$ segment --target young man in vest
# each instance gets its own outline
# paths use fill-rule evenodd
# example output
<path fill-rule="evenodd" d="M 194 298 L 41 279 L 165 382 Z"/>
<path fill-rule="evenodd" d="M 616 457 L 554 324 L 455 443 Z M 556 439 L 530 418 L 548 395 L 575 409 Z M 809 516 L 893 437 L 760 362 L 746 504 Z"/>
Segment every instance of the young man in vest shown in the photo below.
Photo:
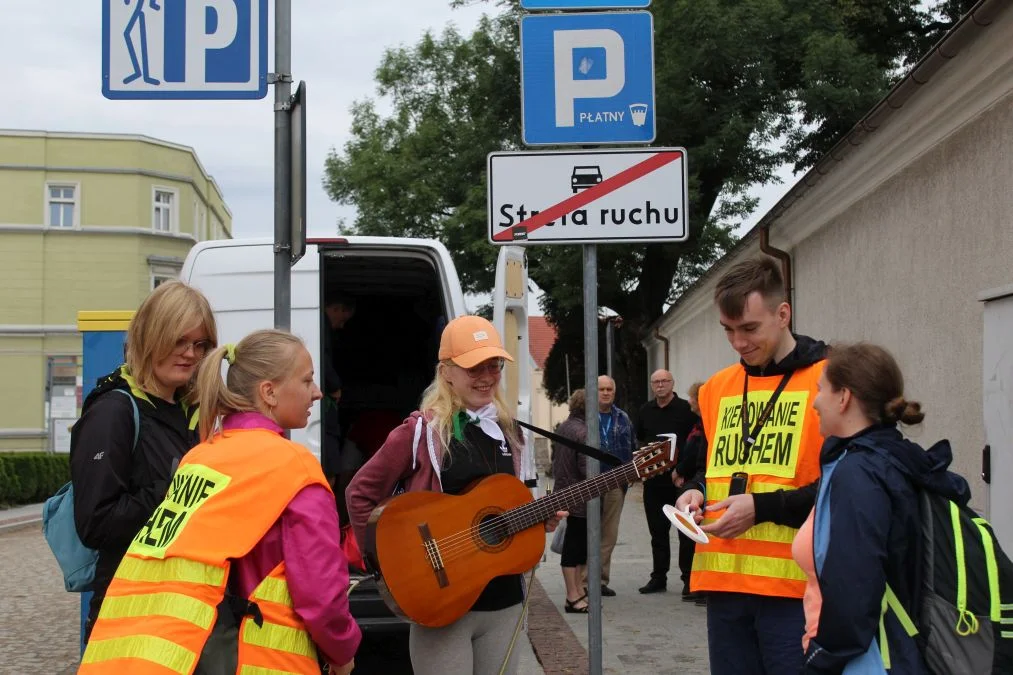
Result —
<path fill-rule="evenodd" d="M 779 267 L 772 258 L 762 258 L 737 264 L 718 281 L 715 298 L 726 337 L 742 360 L 712 376 L 699 392 L 699 405 L 708 444 L 705 469 L 694 479 L 701 489 L 688 489 L 676 502 L 679 509 L 691 508 L 711 538 L 708 545 L 697 544 L 691 581 L 691 591 L 708 593 L 708 637 L 712 675 L 775 675 L 799 672 L 804 662 L 800 641 L 805 628 L 802 601 L 806 576 L 790 557 L 793 537 L 813 506 L 822 440 L 812 404 L 824 363 L 826 345 L 807 337 L 794 335 L 789 328 L 791 313 Z"/>

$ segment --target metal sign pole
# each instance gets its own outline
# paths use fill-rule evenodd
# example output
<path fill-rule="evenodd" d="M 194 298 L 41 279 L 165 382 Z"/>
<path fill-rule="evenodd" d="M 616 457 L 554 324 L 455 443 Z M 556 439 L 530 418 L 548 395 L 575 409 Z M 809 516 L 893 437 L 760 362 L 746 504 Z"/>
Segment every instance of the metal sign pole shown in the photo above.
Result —
<path fill-rule="evenodd" d="M 275 0 L 275 70 L 273 79 L 275 90 L 274 217 L 274 324 L 277 329 L 288 330 L 291 325 L 291 265 L 292 261 L 291 200 L 291 181 L 292 165 L 289 109 L 291 105 L 291 0 Z"/>
<path fill-rule="evenodd" d="M 591 447 L 599 448 L 598 385 L 597 251 L 595 244 L 583 245 L 583 283 L 585 378 L 587 442 Z M 588 552 L 587 581 L 589 610 L 588 619 L 588 650 L 590 675 L 602 675 L 602 663 L 601 546 L 601 499 L 597 498 L 587 503 L 587 526 Z M 591 479 L 600 473 L 598 460 L 588 457 L 586 464 L 587 479 Z"/>

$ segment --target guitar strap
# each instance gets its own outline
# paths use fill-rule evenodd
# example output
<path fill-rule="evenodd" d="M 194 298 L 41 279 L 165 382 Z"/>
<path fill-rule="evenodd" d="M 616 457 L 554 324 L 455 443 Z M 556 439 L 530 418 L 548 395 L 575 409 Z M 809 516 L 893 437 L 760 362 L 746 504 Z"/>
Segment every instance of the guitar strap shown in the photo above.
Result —
<path fill-rule="evenodd" d="M 613 455 L 592 447 L 529 424 L 517 419 L 517 424 L 538 434 L 552 441 L 576 451 L 597 460 L 602 463 L 613 467 L 621 465 L 623 462 Z"/>

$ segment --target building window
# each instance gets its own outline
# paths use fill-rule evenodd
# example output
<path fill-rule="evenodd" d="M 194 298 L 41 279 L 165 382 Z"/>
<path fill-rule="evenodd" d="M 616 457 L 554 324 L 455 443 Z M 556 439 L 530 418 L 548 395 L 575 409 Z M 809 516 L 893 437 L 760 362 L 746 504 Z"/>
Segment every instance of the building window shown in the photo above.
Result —
<path fill-rule="evenodd" d="M 178 279 L 181 268 L 181 263 L 178 267 L 173 264 L 149 264 L 151 276 L 151 290 L 155 289 L 162 284 L 166 282 Z"/>
<path fill-rule="evenodd" d="M 47 226 L 52 227 L 71 228 L 77 226 L 78 222 L 77 212 L 78 208 L 78 201 L 77 197 L 78 189 L 77 185 L 71 184 L 47 184 Z"/>
<path fill-rule="evenodd" d="M 176 220 L 177 214 L 176 210 L 177 196 L 175 191 L 166 189 L 155 188 L 153 195 L 153 229 L 158 232 L 164 232 L 168 233 L 176 230 Z"/>

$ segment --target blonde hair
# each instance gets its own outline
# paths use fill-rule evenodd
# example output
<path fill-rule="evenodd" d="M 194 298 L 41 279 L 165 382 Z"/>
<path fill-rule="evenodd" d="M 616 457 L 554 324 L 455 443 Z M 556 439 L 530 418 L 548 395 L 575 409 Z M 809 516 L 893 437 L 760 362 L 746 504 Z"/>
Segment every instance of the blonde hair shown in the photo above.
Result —
<path fill-rule="evenodd" d="M 290 376 L 299 348 L 304 348 L 304 343 L 297 337 L 288 332 L 277 330 L 259 330 L 248 335 L 235 345 L 224 345 L 211 352 L 200 366 L 196 388 L 200 402 L 200 436 L 203 441 L 209 440 L 213 435 L 222 416 L 234 412 L 258 411 L 258 386 L 263 381 L 278 382 Z M 233 357 L 224 380 L 221 374 L 222 363 L 231 350 Z"/>
<path fill-rule="evenodd" d="M 434 427 L 441 442 L 441 460 L 448 456 L 453 432 L 453 418 L 458 412 L 466 407 L 464 402 L 443 375 L 443 370 L 454 365 L 451 361 L 441 361 L 437 366 L 436 373 L 433 381 L 424 391 L 420 405 L 420 410 L 428 419 L 430 426 Z M 497 387 L 494 394 L 493 404 L 496 408 L 498 421 L 506 440 L 512 451 L 516 451 L 524 445 L 517 433 L 515 422 L 503 397 L 501 390 Z"/>
<path fill-rule="evenodd" d="M 179 281 L 168 281 L 160 285 L 143 301 L 130 322 L 127 333 L 126 363 L 130 374 L 141 389 L 148 392 L 157 391 L 154 370 L 156 363 L 170 356 L 185 333 L 198 326 L 204 330 L 211 347 L 217 346 L 217 332 L 216 323 L 209 302 L 201 292 Z M 192 381 L 181 393 L 192 399 Z"/>

